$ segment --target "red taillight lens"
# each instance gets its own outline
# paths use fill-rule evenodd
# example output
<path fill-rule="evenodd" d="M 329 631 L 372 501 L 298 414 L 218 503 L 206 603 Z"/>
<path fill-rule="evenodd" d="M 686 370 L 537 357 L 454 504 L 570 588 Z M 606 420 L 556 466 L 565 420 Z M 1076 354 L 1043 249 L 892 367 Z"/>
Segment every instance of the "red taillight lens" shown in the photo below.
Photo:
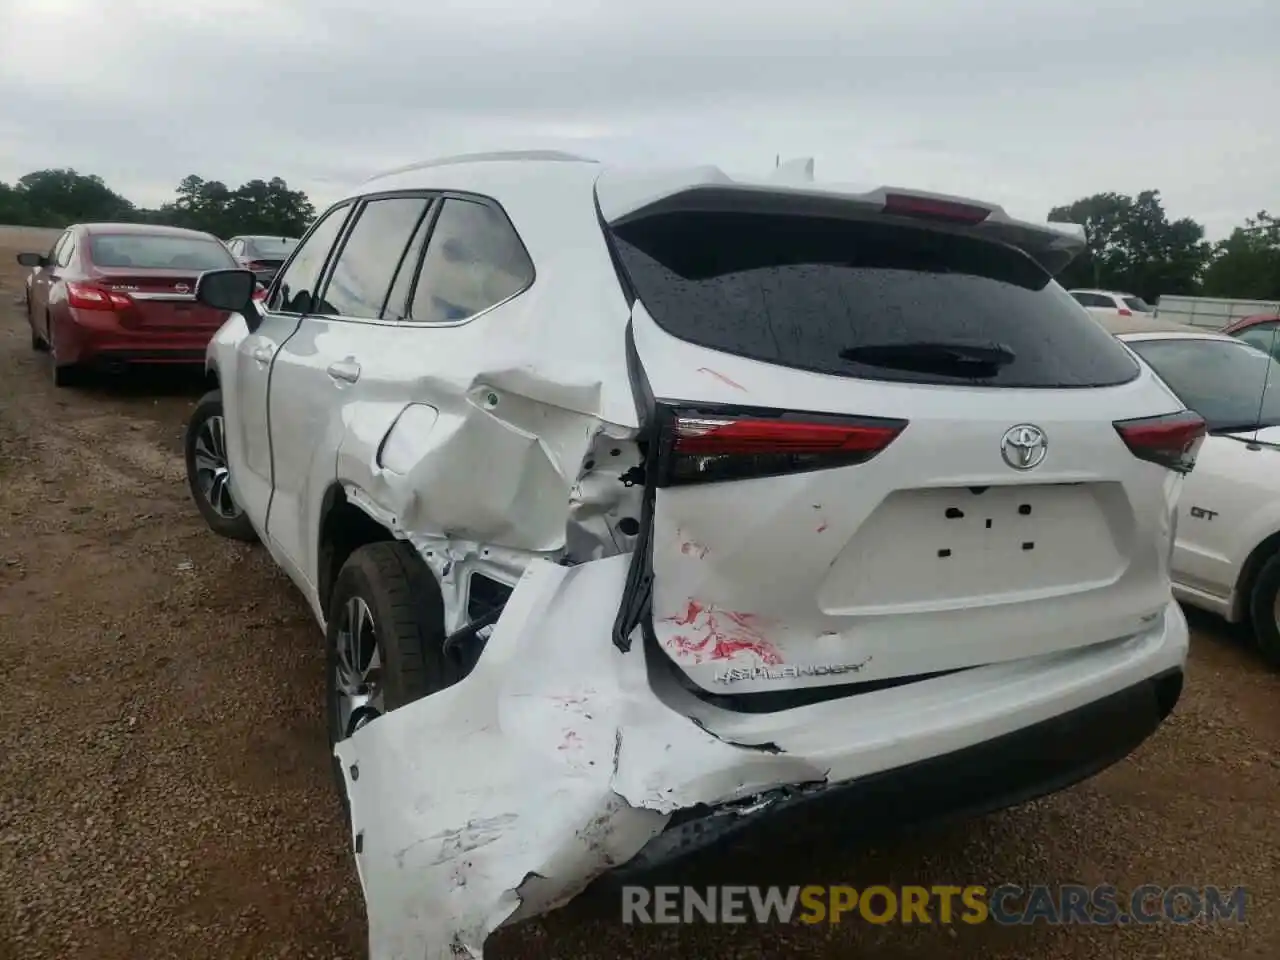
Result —
<path fill-rule="evenodd" d="M 662 486 L 747 479 L 864 463 L 886 448 L 907 426 L 907 420 L 777 412 L 734 412 L 679 408 L 665 411 L 658 483 Z"/>
<path fill-rule="evenodd" d="M 887 194 L 882 212 L 887 214 L 971 224 L 981 223 L 992 213 L 989 209 L 976 205 L 905 194 Z"/>
<path fill-rule="evenodd" d="M 1206 425 L 1203 419 L 1194 412 L 1188 410 L 1164 416 L 1118 421 L 1114 425 L 1121 438 L 1136 457 L 1184 474 L 1191 472 L 1201 443 L 1206 434 Z"/>
<path fill-rule="evenodd" d="M 127 294 L 86 283 L 67 282 L 68 305 L 74 308 L 85 310 L 114 311 L 130 307 L 133 301 Z"/>
<path fill-rule="evenodd" d="M 1132 317 L 1132 311 L 1124 307 L 1118 308 L 1118 314 L 1123 317 Z"/>
<path fill-rule="evenodd" d="M 260 302 L 265 300 L 267 295 L 267 288 L 261 284 L 258 284 L 255 289 L 252 298 L 255 301 Z"/>

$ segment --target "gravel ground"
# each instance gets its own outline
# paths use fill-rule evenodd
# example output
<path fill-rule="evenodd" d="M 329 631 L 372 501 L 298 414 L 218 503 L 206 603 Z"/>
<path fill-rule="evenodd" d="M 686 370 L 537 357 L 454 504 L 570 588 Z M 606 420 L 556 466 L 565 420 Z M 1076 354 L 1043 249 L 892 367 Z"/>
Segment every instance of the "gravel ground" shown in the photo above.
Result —
<path fill-rule="evenodd" d="M 220 540 L 205 530 L 186 495 L 179 449 L 182 424 L 203 387 L 191 378 L 132 377 L 73 391 L 53 389 L 45 358 L 31 354 L 16 298 L 22 286 L 11 255 L 18 246 L 48 244 L 0 227 L 0 658 L 0 941 L 0 960 L 20 958 L 362 957 L 364 940 L 361 898 L 331 787 L 321 707 L 321 638 L 295 592 L 260 549 Z M 876 849 L 839 849 L 810 837 L 785 850 L 739 852 L 690 864 L 684 882 L 904 884 L 1090 883 L 1249 886 L 1248 924 L 1096 928 L 880 927 L 854 922 L 835 927 L 622 927 L 616 900 L 589 895 L 557 913 L 495 934 L 486 953 L 493 958 L 610 958 L 656 954 L 711 960 L 781 956 L 967 957 L 1000 960 L 1098 957 L 1106 949 L 1131 958 L 1280 957 L 1280 679 L 1264 671 L 1240 635 L 1208 617 L 1196 617 L 1189 685 L 1176 714 L 1135 756 L 1082 786 L 1012 811 L 887 842 Z"/>

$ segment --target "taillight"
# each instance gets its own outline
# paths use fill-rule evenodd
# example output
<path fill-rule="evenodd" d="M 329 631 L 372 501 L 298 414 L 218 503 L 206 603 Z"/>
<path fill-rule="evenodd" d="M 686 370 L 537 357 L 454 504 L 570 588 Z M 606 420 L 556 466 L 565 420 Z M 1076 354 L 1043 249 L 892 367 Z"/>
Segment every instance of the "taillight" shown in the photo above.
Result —
<path fill-rule="evenodd" d="M 657 484 L 663 486 L 757 478 L 864 463 L 885 449 L 907 426 L 907 420 L 766 411 L 721 411 L 717 409 L 663 408 Z"/>
<path fill-rule="evenodd" d="M 260 302 L 265 300 L 267 295 L 267 288 L 260 283 L 256 286 L 251 298 L 255 301 Z"/>
<path fill-rule="evenodd" d="M 68 306 L 84 310 L 114 311 L 129 308 L 133 302 L 127 294 L 90 284 L 75 282 L 67 282 Z"/>
<path fill-rule="evenodd" d="M 1119 307 L 1118 312 L 1119 316 L 1126 317 L 1132 317 L 1132 311 L 1124 307 Z"/>
<path fill-rule="evenodd" d="M 1134 456 L 1184 474 L 1191 473 L 1199 447 L 1206 434 L 1206 422 L 1194 412 L 1187 410 L 1177 413 L 1154 417 L 1117 421 L 1113 425 Z"/>
<path fill-rule="evenodd" d="M 987 219 L 991 212 L 988 208 L 960 202 L 905 194 L 891 194 L 886 195 L 882 212 L 887 214 L 971 224 L 979 223 Z"/>

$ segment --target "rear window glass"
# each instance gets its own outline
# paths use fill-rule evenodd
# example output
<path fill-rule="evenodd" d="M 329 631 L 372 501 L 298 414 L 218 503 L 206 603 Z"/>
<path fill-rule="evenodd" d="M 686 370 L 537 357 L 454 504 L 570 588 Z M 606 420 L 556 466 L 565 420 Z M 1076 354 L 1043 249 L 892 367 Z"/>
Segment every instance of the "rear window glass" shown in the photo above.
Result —
<path fill-rule="evenodd" d="M 1153 308 L 1145 302 L 1142 298 L 1136 297 L 1125 297 L 1124 300 L 1125 305 L 1134 312 L 1149 313 L 1154 313 Z"/>
<path fill-rule="evenodd" d="M 91 235 L 89 242 L 91 263 L 101 267 L 128 267 L 148 269 L 181 269 L 202 271 L 235 267 L 236 262 L 226 247 L 217 241 L 188 237 L 139 234 Z"/>
<path fill-rule="evenodd" d="M 1280 364 L 1266 353 L 1239 341 L 1187 338 L 1129 340 L 1129 345 L 1152 367 L 1184 404 L 1204 418 L 1209 429 L 1217 431 L 1243 431 L 1280 425 Z"/>
<path fill-rule="evenodd" d="M 1135 360 L 1029 257 L 1001 245 L 938 231 L 887 224 L 749 214 L 674 214 L 640 220 L 614 229 L 622 264 L 647 310 L 667 332 L 689 342 L 775 364 L 827 374 L 879 380 L 1027 388 L 1093 387 L 1128 382 L 1139 374 Z M 937 360 L 958 345 L 971 354 L 985 350 L 1002 358 L 978 374 Z"/>
<path fill-rule="evenodd" d="M 290 238 L 251 238 L 247 243 L 247 252 L 252 255 L 265 258 L 285 259 L 297 245 L 298 240 Z"/>

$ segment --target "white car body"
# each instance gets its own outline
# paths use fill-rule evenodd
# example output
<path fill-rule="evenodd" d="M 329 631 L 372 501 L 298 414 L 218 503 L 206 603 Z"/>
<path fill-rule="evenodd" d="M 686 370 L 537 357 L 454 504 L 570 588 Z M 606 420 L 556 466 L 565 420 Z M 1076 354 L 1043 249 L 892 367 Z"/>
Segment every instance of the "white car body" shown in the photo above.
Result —
<path fill-rule="evenodd" d="M 735 182 L 713 167 L 636 175 L 569 156 L 477 156 L 406 168 L 368 182 L 346 198 L 413 196 L 501 205 L 537 269 L 534 283 L 476 314 L 431 325 L 278 312 L 275 298 L 327 220 L 323 214 L 279 276 L 256 330 L 237 314 L 212 340 L 208 360 L 222 387 L 232 493 L 324 626 L 335 558 L 367 524 L 412 545 L 441 585 L 448 631 L 467 625 L 470 578 L 479 573 L 514 588 L 474 671 L 455 685 L 379 717 L 339 743 L 374 958 L 478 956 L 495 926 L 562 904 L 598 874 L 631 860 L 637 864 L 837 795 L 852 820 L 891 796 L 873 823 L 888 823 L 930 808 L 989 809 L 1062 787 L 1118 760 L 1154 729 L 1179 697 L 1188 628 L 1170 592 L 1169 559 L 1181 473 L 1133 454 L 1114 422 L 1186 415 L 1178 399 L 1141 363 L 1106 387 L 1020 388 L 857 377 L 775 364 L 674 336 L 665 299 L 638 297 L 619 278 L 608 239 L 731 212 L 794 228 L 812 223 L 978 249 L 1059 270 L 1081 247 L 1079 230 L 1020 222 L 989 204 L 966 224 L 918 219 L 959 200 L 916 192 L 819 186 L 791 165 L 769 182 Z M 709 470 L 778 454 L 697 453 L 733 430 L 773 430 L 780 408 L 856 443 L 860 431 L 889 430 L 881 452 L 813 470 L 786 469 L 718 482 L 677 483 L 657 468 Z M 1103 354 L 1114 341 L 1087 324 L 1077 336 Z M 674 434 L 654 432 L 673 415 L 665 405 L 687 409 Z M 434 279 L 475 292 L 481 282 L 470 275 Z M 1027 293 L 1071 303 L 1052 281 Z M 646 483 L 627 482 L 643 460 Z"/>
<path fill-rule="evenodd" d="M 1092 314 L 1100 318 L 1113 318 L 1149 315 L 1154 316 L 1155 310 L 1139 297 L 1131 293 L 1094 289 L 1072 289 L 1067 292 Z"/>
<path fill-rule="evenodd" d="M 1250 584 L 1263 563 L 1280 551 L 1280 426 L 1268 426 L 1260 430 L 1207 435 L 1198 451 L 1195 469 L 1186 479 L 1180 503 L 1172 573 L 1174 594 L 1179 600 L 1237 623 L 1247 620 Z M 1147 341 L 1235 342 L 1233 337 L 1169 322 L 1149 324 L 1137 319 L 1124 325 L 1110 325 L 1122 341 L 1131 345 Z"/>

